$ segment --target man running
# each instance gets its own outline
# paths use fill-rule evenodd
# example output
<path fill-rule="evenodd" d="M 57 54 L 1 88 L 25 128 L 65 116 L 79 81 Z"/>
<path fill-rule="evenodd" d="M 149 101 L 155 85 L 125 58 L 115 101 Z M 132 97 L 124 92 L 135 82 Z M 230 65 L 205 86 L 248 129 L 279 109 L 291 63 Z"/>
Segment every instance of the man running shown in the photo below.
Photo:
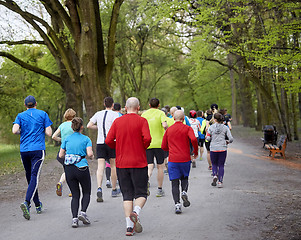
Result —
<path fill-rule="evenodd" d="M 112 197 L 117 197 L 119 192 L 116 187 L 117 179 L 116 169 L 115 162 L 115 150 L 110 148 L 105 143 L 106 136 L 109 131 L 114 120 L 119 117 L 117 112 L 112 111 L 114 102 L 112 97 L 105 97 L 104 102 L 105 110 L 99 111 L 95 113 L 88 123 L 87 128 L 92 129 L 98 130 L 97 143 L 97 151 L 98 167 L 96 172 L 98 189 L 97 190 L 97 202 L 103 202 L 102 185 L 103 177 L 105 166 L 105 159 L 109 159 L 110 163 L 111 170 L 112 192 Z"/>
<path fill-rule="evenodd" d="M 198 154 L 198 146 L 197 139 L 191 127 L 184 124 L 183 123 L 185 117 L 183 110 L 177 110 L 174 114 L 175 124 L 168 128 L 165 133 L 163 138 L 162 145 L 162 149 L 169 152 L 169 160 L 168 164 L 169 176 L 171 182 L 172 188 L 172 193 L 175 204 L 175 213 L 179 214 L 183 211 L 181 210 L 180 195 L 180 180 L 181 182 L 181 198 L 182 198 L 184 207 L 190 206 L 187 193 L 188 187 L 188 180 L 190 169 L 191 162 L 190 153 L 190 140 L 193 146 L 194 160 Z"/>
<path fill-rule="evenodd" d="M 45 155 L 45 134 L 50 137 L 52 134 L 52 130 L 51 128 L 52 122 L 49 118 L 46 112 L 36 109 L 37 103 L 33 96 L 29 95 L 25 99 L 24 103 L 27 110 L 23 112 L 18 114 L 13 124 L 12 132 L 15 134 L 20 134 L 20 152 L 21 158 L 25 171 L 28 184 L 25 201 L 20 207 L 23 213 L 24 218 L 28 220 L 30 219 L 30 206 L 32 199 L 36 207 L 36 211 L 39 215 L 42 211 L 42 204 L 39 199 L 38 192 L 38 182 L 42 165 Z"/>
<path fill-rule="evenodd" d="M 148 170 L 147 166 L 146 151 L 151 141 L 151 137 L 147 120 L 138 115 L 139 107 L 139 99 L 132 97 L 127 100 L 125 107 L 128 113 L 114 121 L 105 141 L 105 143 L 112 148 L 116 148 L 116 163 L 118 179 L 123 198 L 123 204 L 127 227 L 126 234 L 128 236 L 132 236 L 135 232 L 139 233 L 142 232 L 142 227 L 139 218 L 140 212 L 146 202 L 147 198 Z"/>
<path fill-rule="evenodd" d="M 164 152 L 161 148 L 162 141 L 164 133 L 164 131 L 168 126 L 166 122 L 166 117 L 163 111 L 158 109 L 160 105 L 159 103 L 159 99 L 155 98 L 152 98 L 149 103 L 150 109 L 149 109 L 141 115 L 148 121 L 148 123 L 152 139 L 152 141 L 150 145 L 146 151 L 147 160 L 148 164 L 148 172 L 149 180 L 152 174 L 154 167 L 154 158 L 156 158 L 157 164 L 157 178 L 158 186 L 157 197 L 161 197 L 165 195 L 162 188 L 164 176 Z"/>

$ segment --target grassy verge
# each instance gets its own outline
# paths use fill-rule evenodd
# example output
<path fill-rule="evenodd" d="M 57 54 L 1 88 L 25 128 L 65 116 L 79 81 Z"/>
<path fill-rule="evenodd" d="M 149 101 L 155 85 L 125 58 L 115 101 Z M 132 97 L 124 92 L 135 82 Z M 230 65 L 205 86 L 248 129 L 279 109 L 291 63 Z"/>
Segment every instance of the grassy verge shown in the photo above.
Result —
<path fill-rule="evenodd" d="M 23 166 L 21 160 L 19 149 L 19 145 L 14 145 L 0 144 L 0 176 L 15 173 L 22 171 L 23 171 Z M 56 157 L 59 147 L 55 147 L 52 145 L 47 145 L 46 148 L 46 157 L 45 161 L 48 161 L 52 159 L 56 159 Z"/>

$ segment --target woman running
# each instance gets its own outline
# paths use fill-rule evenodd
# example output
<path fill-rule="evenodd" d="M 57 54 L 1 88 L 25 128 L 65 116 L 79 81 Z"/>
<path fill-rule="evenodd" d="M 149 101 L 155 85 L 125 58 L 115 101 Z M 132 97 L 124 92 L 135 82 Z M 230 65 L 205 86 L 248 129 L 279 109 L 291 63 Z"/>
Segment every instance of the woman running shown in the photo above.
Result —
<path fill-rule="evenodd" d="M 86 157 L 93 159 L 94 157 L 92 149 L 92 143 L 89 137 L 86 136 L 81 133 L 83 130 L 83 121 L 80 117 L 76 117 L 72 120 L 72 124 L 71 126 L 74 131 L 74 133 L 66 138 L 63 142 L 59 153 L 59 157 L 61 158 L 65 157 L 65 162 L 64 160 L 65 168 L 66 180 L 72 194 L 71 207 L 72 217 L 73 215 L 72 227 L 77 229 L 79 220 L 80 220 L 85 224 L 90 224 L 90 221 L 87 217 L 86 211 L 88 207 L 90 201 L 91 189 L 91 180 L 88 163 Z M 82 190 L 81 208 L 81 212 L 82 213 L 78 214 L 79 206 L 80 194 L 80 185 Z"/>
<path fill-rule="evenodd" d="M 53 138 L 54 140 L 62 143 L 66 138 L 67 137 L 74 133 L 73 129 L 71 127 L 71 123 L 72 119 L 76 116 L 76 112 L 72 109 L 70 108 L 66 110 L 64 114 L 64 118 L 65 122 L 62 123 L 54 133 L 52 136 L 52 140 Z M 58 196 L 62 196 L 62 188 L 63 184 L 66 180 L 65 176 L 65 172 L 63 172 L 61 176 L 59 181 L 56 186 L 56 193 Z M 57 159 L 62 165 L 64 168 L 64 158 L 60 158 L 59 156 L 59 152 L 58 151 L 57 158 Z M 68 195 L 71 196 L 71 194 Z"/>
<path fill-rule="evenodd" d="M 219 113 L 214 113 L 214 119 L 215 123 L 209 127 L 206 136 L 206 140 L 210 142 L 210 157 L 212 164 L 213 181 L 211 185 L 216 186 L 218 180 L 218 186 L 219 188 L 223 187 L 224 166 L 227 154 L 227 145 L 233 142 L 233 138 L 229 129 L 229 128 L 224 125 L 223 122 L 224 121 L 223 116 Z"/>

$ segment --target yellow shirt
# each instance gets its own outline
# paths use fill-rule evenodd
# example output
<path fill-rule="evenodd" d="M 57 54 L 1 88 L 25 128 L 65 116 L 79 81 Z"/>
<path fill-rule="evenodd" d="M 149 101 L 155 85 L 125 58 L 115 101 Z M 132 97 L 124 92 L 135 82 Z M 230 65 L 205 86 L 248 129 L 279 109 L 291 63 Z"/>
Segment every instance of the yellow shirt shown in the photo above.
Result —
<path fill-rule="evenodd" d="M 165 131 L 162 125 L 163 122 L 166 122 L 166 116 L 164 112 L 158 109 L 152 108 L 148 110 L 141 115 L 143 117 L 148 121 L 150 132 L 152 138 L 150 146 L 149 145 L 148 149 L 155 148 L 161 148 L 162 141 L 163 137 Z"/>

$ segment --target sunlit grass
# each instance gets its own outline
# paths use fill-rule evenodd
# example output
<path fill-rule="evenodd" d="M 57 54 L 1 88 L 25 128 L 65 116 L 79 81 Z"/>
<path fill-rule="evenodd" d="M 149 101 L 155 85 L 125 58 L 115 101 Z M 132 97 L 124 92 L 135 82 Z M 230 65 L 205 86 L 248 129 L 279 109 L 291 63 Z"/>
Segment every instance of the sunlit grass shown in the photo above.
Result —
<path fill-rule="evenodd" d="M 21 160 L 19 149 L 19 145 L 14 145 L 0 144 L 0 176 L 2 176 L 8 174 L 15 173 L 19 172 L 23 170 L 23 166 Z M 59 147 L 55 147 L 51 145 L 47 145 L 46 148 L 46 161 L 50 160 L 51 159 L 55 159 L 58 151 Z"/>

